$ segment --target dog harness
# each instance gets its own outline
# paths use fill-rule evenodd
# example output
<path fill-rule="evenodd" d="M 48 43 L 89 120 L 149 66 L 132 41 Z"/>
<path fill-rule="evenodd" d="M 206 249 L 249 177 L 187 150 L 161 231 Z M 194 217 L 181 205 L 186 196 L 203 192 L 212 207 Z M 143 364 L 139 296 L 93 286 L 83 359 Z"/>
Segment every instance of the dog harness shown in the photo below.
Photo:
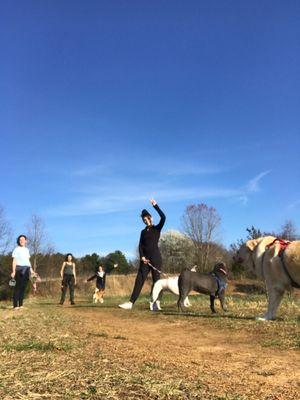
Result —
<path fill-rule="evenodd" d="M 215 273 L 211 273 L 211 275 L 215 278 L 217 285 L 217 290 L 215 294 L 216 297 L 219 297 L 220 293 L 226 289 L 227 285 L 227 283 L 218 277 Z"/>
<path fill-rule="evenodd" d="M 291 281 L 292 286 L 295 288 L 300 288 L 300 285 L 296 282 L 293 279 L 287 269 L 284 259 L 284 254 L 286 249 L 289 245 L 291 243 L 290 241 L 286 241 L 282 239 L 278 238 L 275 239 L 275 240 L 266 246 L 266 248 L 269 248 L 276 244 L 280 244 L 280 248 L 278 254 L 281 260 L 283 268 L 286 274 Z"/>

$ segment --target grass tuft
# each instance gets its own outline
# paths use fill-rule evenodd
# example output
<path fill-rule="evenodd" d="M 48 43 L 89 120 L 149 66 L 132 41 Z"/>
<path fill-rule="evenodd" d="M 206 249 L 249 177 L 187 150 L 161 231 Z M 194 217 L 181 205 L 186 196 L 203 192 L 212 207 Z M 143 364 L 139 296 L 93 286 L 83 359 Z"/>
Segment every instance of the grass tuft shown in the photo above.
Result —
<path fill-rule="evenodd" d="M 45 352 L 46 351 L 68 351 L 72 349 L 72 347 L 70 344 L 60 343 L 60 344 L 48 342 L 49 343 L 37 342 L 29 342 L 25 343 L 18 343 L 6 344 L 2 345 L 2 348 L 7 351 L 17 351 L 19 352 L 24 351 L 28 351 L 33 350 Z"/>

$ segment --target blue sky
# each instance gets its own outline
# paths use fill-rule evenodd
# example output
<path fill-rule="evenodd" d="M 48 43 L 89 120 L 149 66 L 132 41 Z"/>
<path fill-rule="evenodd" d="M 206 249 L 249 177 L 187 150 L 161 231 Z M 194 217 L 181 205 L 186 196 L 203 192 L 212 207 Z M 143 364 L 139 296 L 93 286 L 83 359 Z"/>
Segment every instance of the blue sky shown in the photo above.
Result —
<path fill-rule="evenodd" d="M 139 216 L 142 208 L 150 208 L 148 199 L 153 196 L 167 215 L 166 229 L 180 229 L 182 215 L 187 204 L 204 202 L 215 207 L 222 218 L 220 239 L 226 246 L 245 235 L 245 229 L 252 224 L 264 230 L 278 230 L 286 219 L 292 219 L 300 231 L 299 151 L 300 147 L 300 3 L 296 1 L 120 1 L 15 1 L 1 3 L 0 24 L 0 113 L 1 147 L 0 170 L 1 188 L 0 203 L 4 208 L 16 235 L 22 231 L 33 213 L 40 215 L 45 221 L 50 238 L 57 250 L 78 255 L 93 252 L 105 254 L 118 248 L 130 256 L 134 254 L 142 225 Z"/>

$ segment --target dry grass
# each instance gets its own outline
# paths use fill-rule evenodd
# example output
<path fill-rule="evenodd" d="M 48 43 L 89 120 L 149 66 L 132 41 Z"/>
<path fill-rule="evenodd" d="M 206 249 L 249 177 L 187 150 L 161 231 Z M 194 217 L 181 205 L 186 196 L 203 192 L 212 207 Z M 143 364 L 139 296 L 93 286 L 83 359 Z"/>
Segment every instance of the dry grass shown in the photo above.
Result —
<path fill-rule="evenodd" d="M 78 299 L 75 307 L 67 306 L 59 307 L 51 300 L 32 299 L 26 303 L 29 308 L 14 312 L 3 303 L 0 318 L 0 400 L 33 399 L 160 399 L 164 400 L 181 399 L 239 400 L 254 399 L 275 400 L 298 399 L 299 380 L 299 351 L 299 322 L 300 301 L 296 298 L 292 300 L 285 298 L 279 314 L 279 321 L 263 323 L 254 320 L 254 316 L 262 313 L 266 305 L 265 296 L 232 295 L 228 299 L 229 313 L 212 316 L 209 312 L 208 297 L 192 297 L 193 312 L 183 315 L 177 314 L 175 296 L 164 296 L 164 311 L 160 313 L 149 313 L 146 298 L 142 298 L 131 312 L 120 310 L 115 306 L 125 298 L 119 297 L 106 298 L 104 305 L 92 305 L 89 298 L 83 297 Z"/>
<path fill-rule="evenodd" d="M 115 296 L 129 296 L 132 290 L 136 276 L 136 274 L 131 274 L 127 275 L 108 275 L 106 282 L 106 290 L 110 295 Z M 49 278 L 42 281 L 38 286 L 38 295 L 42 297 L 59 297 L 61 292 L 61 278 Z M 78 283 L 76 289 L 77 293 L 81 296 L 88 296 L 94 289 L 95 285 L 95 281 L 85 282 L 87 277 L 81 277 L 81 275 L 78 279 Z M 143 289 L 142 293 L 148 293 L 151 287 L 150 277 L 146 282 Z"/>

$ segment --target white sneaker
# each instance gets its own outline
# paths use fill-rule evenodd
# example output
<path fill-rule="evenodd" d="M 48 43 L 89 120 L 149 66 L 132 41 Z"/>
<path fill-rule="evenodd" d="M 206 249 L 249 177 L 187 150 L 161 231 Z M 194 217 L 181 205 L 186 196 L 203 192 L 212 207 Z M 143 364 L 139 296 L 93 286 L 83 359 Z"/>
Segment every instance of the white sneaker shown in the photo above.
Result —
<path fill-rule="evenodd" d="M 119 305 L 120 308 L 128 310 L 131 310 L 133 306 L 133 303 L 131 302 L 126 302 L 124 303 Z"/>

